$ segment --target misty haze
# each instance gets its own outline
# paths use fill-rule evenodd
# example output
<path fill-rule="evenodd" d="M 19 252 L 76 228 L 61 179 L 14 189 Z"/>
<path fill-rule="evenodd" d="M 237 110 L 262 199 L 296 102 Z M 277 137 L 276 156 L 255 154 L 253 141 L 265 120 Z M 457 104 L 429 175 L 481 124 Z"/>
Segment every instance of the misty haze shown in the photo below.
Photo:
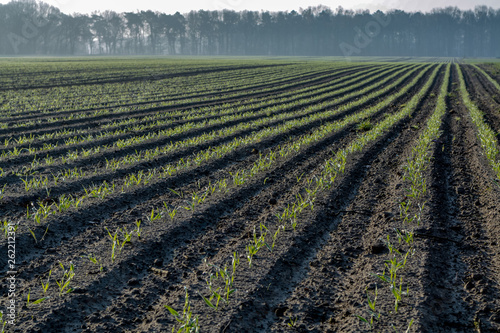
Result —
<path fill-rule="evenodd" d="M 247 10 L 259 4 L 236 0 L 187 0 L 181 4 L 169 3 L 170 13 L 147 9 L 117 12 L 132 2 L 101 0 L 110 10 L 70 14 L 42 2 L 23 0 L 0 5 L 0 267 L 3 279 L 0 303 L 0 332 L 57 333 L 175 332 L 180 333 L 377 332 L 500 333 L 500 9 L 480 5 L 468 11 L 470 1 L 460 0 L 457 5 L 420 12 L 334 8 L 318 5 L 295 10 Z M 431 2 L 393 1 L 406 8 L 428 8 Z M 88 2 L 51 0 L 64 7 L 92 5 Z M 174 9 L 196 2 L 199 6 L 183 13 Z M 232 9 L 201 10 L 223 4 Z M 367 6 L 377 7 L 377 0 L 367 0 Z M 303 0 L 291 0 L 290 7 Z"/>
<path fill-rule="evenodd" d="M 217 11 L 198 10 L 185 13 L 166 14 L 149 10 L 143 11 L 119 13 L 109 10 L 88 15 L 80 14 L 69 15 L 52 6 L 31 0 L 11 2 L 0 6 L 0 55 L 215 55 L 348 56 L 463 57 L 500 57 L 500 10 L 478 5 L 475 10 L 464 11 L 454 7 L 435 9 L 428 13 L 413 12 L 407 13 L 399 10 L 379 11 L 371 13 L 367 10 L 345 10 L 341 7 L 334 9 L 322 6 L 295 11 L 268 12 L 223 10 Z"/>

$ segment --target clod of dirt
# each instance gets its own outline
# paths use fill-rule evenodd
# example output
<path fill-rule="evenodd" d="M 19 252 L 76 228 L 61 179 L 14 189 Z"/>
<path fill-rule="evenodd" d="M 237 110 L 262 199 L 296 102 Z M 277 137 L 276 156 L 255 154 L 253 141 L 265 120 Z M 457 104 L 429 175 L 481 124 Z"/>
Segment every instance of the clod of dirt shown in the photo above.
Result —
<path fill-rule="evenodd" d="M 274 205 L 278 202 L 277 201 L 275 198 L 272 198 L 269 200 L 269 204 Z"/>
<path fill-rule="evenodd" d="M 130 286 L 135 286 L 140 284 L 139 280 L 135 278 L 130 279 L 127 283 Z"/>
<path fill-rule="evenodd" d="M 393 213 L 389 212 L 387 212 L 387 211 L 383 213 L 384 218 L 388 219 L 393 217 L 394 215 Z"/>
<path fill-rule="evenodd" d="M 51 204 L 56 202 L 56 199 L 52 197 L 45 197 L 42 201 L 43 204 L 48 205 L 46 204 Z"/>
<path fill-rule="evenodd" d="M 83 288 L 77 288 L 72 291 L 75 294 L 83 294 L 87 292 L 87 289 Z"/>
<path fill-rule="evenodd" d="M 468 281 L 464 286 L 464 289 L 469 291 L 473 289 L 474 287 L 474 285 L 470 282 L 472 281 Z"/>
<path fill-rule="evenodd" d="M 492 321 L 500 323 L 500 310 L 497 310 L 489 319 Z"/>
<path fill-rule="evenodd" d="M 479 281 L 483 279 L 483 276 L 480 274 L 472 274 L 471 279 L 475 281 Z"/>
<path fill-rule="evenodd" d="M 25 201 L 21 201 L 19 205 L 22 207 L 28 208 L 29 207 L 34 207 L 34 202 L 33 202 L 30 200 L 23 200 Z"/>
<path fill-rule="evenodd" d="M 371 252 L 373 254 L 381 254 L 388 251 L 385 245 L 382 241 L 379 240 L 378 242 L 372 245 Z"/>

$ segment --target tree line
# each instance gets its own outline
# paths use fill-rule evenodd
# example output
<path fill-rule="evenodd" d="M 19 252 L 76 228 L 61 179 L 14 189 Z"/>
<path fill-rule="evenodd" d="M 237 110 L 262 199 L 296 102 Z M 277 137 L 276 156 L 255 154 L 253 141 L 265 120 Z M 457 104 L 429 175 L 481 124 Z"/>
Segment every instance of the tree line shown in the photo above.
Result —
<path fill-rule="evenodd" d="M 167 14 L 150 10 L 120 13 L 110 10 L 88 14 L 64 14 L 56 7 L 34 0 L 17 0 L 0 6 L 0 55 L 86 55 L 90 54 L 131 55 L 272 55 L 295 56 L 375 56 L 478 57 L 500 57 L 500 9 L 482 6 L 466 11 L 453 7 L 435 9 L 427 13 L 392 10 L 384 13 L 380 11 L 371 13 L 367 10 L 351 11 L 340 7 L 334 10 L 324 6 L 311 7 L 297 11 L 238 11 L 228 10 L 210 11 L 200 10 L 187 13 Z"/>

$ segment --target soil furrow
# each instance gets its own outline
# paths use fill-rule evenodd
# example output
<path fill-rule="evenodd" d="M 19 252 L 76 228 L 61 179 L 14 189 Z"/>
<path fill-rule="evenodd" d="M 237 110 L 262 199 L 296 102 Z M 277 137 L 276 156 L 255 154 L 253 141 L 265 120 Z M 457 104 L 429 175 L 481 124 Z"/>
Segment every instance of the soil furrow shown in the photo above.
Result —
<path fill-rule="evenodd" d="M 407 146 L 413 142 L 421 130 L 420 126 L 431 115 L 434 98 L 428 97 L 415 114 L 414 119 L 405 121 L 405 125 L 394 131 L 391 142 L 384 145 L 384 149 L 374 153 L 369 164 L 357 165 L 354 172 L 366 175 L 356 180 L 357 185 L 349 195 L 341 192 L 329 194 L 328 203 L 317 218 L 336 225 L 329 228 L 330 234 L 326 233 L 317 238 L 322 239 L 317 245 L 318 252 L 309 258 L 309 267 L 303 266 L 305 278 L 298 283 L 289 297 L 271 308 L 272 315 L 268 317 L 269 323 L 264 325 L 266 331 L 286 331 L 291 318 L 299 331 L 357 331 L 363 328 L 353 314 L 365 315 L 360 308 L 364 290 L 369 285 L 370 272 L 375 272 L 373 266 L 385 252 L 380 245 L 380 239 L 389 228 L 388 221 L 395 216 L 394 209 L 401 183 L 401 171 L 400 166 L 405 160 L 406 155 L 412 148 Z M 437 79 L 430 94 L 437 94 L 440 83 Z"/>
<path fill-rule="evenodd" d="M 366 67 L 360 67 L 358 68 L 339 68 L 335 70 L 321 71 L 313 74 L 299 75 L 293 74 L 289 79 L 285 78 L 283 81 L 251 86 L 251 90 L 270 88 L 269 92 L 262 92 L 263 96 L 267 93 L 274 94 L 281 91 L 284 91 L 298 87 L 304 87 L 316 85 L 326 82 L 343 74 L 352 74 Z M 111 107 L 126 107 L 151 104 L 154 103 L 186 100 L 194 97 L 198 98 L 203 97 L 219 97 L 222 93 L 227 94 L 249 91 L 248 87 L 235 89 L 236 87 L 228 91 L 213 92 L 204 94 L 203 93 L 195 94 L 192 96 L 182 96 L 174 98 L 170 94 L 168 99 L 162 98 L 149 101 L 131 104 L 119 104 Z M 67 114 L 72 114 L 76 112 L 83 112 L 86 110 L 72 110 L 68 111 L 62 111 L 49 113 L 45 113 L 41 116 L 36 114 L 25 116 L 21 118 L 13 117 L 10 119 L 16 121 L 34 119 L 40 119 Z M 92 111 L 110 108 L 109 106 L 97 107 L 92 107 Z M 297 82 L 297 84 L 281 88 L 281 86 Z M 239 80 L 243 79 L 240 74 L 238 78 Z M 303 82 L 303 80 L 311 80 L 313 81 Z M 331 75 L 328 77 L 324 78 L 325 75 Z M 276 87 L 279 89 L 270 89 Z M 163 97 L 163 95 L 159 95 L 159 97 Z M 219 78 L 222 80 L 225 78 Z"/>
<path fill-rule="evenodd" d="M 462 65 L 461 67 L 463 71 L 466 84 L 470 95 L 475 104 L 483 111 L 485 120 L 488 124 L 495 132 L 500 133 L 500 92 L 478 71 L 469 65 Z"/>
<path fill-rule="evenodd" d="M 133 206 L 143 201 L 148 200 L 162 193 L 169 193 L 168 188 L 181 189 L 186 183 L 192 183 L 198 181 L 205 176 L 233 165 L 235 161 L 243 161 L 253 154 L 247 146 L 219 159 L 169 178 L 141 188 L 117 195 L 103 202 L 91 204 L 80 209 L 67 217 L 61 216 L 56 217 L 56 223 L 51 223 L 50 230 L 51 242 L 50 246 L 57 247 L 63 236 L 70 239 L 86 226 L 87 221 L 99 220 L 109 214 L 123 206 Z M 273 147 L 292 135 L 299 135 L 309 131 L 320 125 L 322 121 L 318 121 L 263 141 L 253 146 L 260 151 Z M 26 214 L 22 203 L 30 200 L 35 201 L 40 197 L 44 197 L 43 190 L 37 197 L 27 196 L 19 198 L 20 205 L 16 210 L 10 209 L 12 214 Z M 23 249 L 29 249 L 32 242 L 32 237 L 30 233 L 18 234 L 17 241 Z M 87 180 L 83 183 L 79 181 L 73 184 L 73 188 L 64 188 L 65 193 L 81 190 L 81 185 L 88 185 L 97 180 L 92 177 L 92 181 Z M 45 226 L 33 226 L 33 232 L 41 234 L 45 231 Z M 396 105 L 409 98 L 410 94 L 406 94 Z M 42 255 L 41 251 L 31 247 L 37 256 Z M 360 110 L 363 106 L 345 112 L 351 113 Z M 55 189 L 51 189 L 54 194 L 61 194 Z M 31 252 L 22 253 L 30 258 Z M 112 211 L 109 211 L 110 207 L 114 207 Z M 370 104 L 377 103 L 373 100 Z"/>
<path fill-rule="evenodd" d="M 299 280 L 304 271 L 302 263 L 307 263 L 317 243 L 322 242 L 324 229 L 334 228 L 335 221 L 327 226 L 324 221 L 318 221 L 315 213 L 314 216 L 303 218 L 307 221 L 307 226 L 297 231 L 298 235 L 297 239 L 287 239 L 283 242 L 288 244 L 281 256 L 277 254 L 278 258 L 276 263 L 273 258 L 270 263 L 265 263 L 262 274 L 259 268 L 250 274 L 258 276 L 257 281 L 252 281 L 242 287 L 248 293 L 236 306 L 232 305 L 223 318 L 207 321 L 203 320 L 204 326 L 210 327 L 210 331 L 217 331 L 224 328 L 228 331 L 235 331 L 244 327 L 254 327 L 256 331 L 267 331 L 266 326 L 272 316 L 270 311 L 279 299 L 283 298 L 291 286 Z M 358 163 L 351 168 L 355 170 L 352 175 L 348 175 L 344 181 L 336 187 L 340 193 L 338 197 L 340 201 L 347 200 L 352 194 L 351 190 L 356 187 L 356 184 L 365 172 L 366 168 L 358 168 Z M 331 198 L 324 203 L 315 203 L 320 206 L 331 204 Z M 394 131 L 384 137 L 392 141 L 388 138 L 394 135 Z M 380 150 L 368 149 L 376 155 Z M 175 300 L 175 296 L 171 295 L 170 300 Z M 268 261 L 265 257 L 258 260 Z M 379 144 L 383 142 L 388 143 L 383 138 Z M 317 214 L 331 214 L 323 212 Z M 275 288 L 269 288 L 271 284 Z M 168 317 L 167 313 L 162 317 Z M 261 330 L 256 328 L 263 326 Z M 141 330 L 147 330 L 143 326 Z M 334 205 L 339 209 L 339 205 Z M 199 304 L 204 302 L 198 301 Z M 263 272 L 270 272 L 265 274 Z"/>
<path fill-rule="evenodd" d="M 127 173 L 144 168 L 151 168 L 169 163 L 181 158 L 186 157 L 201 149 L 227 142 L 235 138 L 254 131 L 254 128 L 249 130 L 241 131 L 233 135 L 222 138 L 199 145 L 195 147 L 186 148 L 168 155 L 165 155 L 152 161 L 143 162 L 133 166 L 124 168 L 114 172 L 101 172 L 100 174 L 63 185 L 59 185 L 54 188 L 50 188 L 52 195 L 59 195 L 65 193 L 74 193 L 82 190 L 82 186 L 89 186 L 94 183 L 105 180 L 110 182 L 117 177 L 123 176 Z M 296 136 L 308 131 L 320 125 L 326 121 L 332 121 L 368 106 L 375 104 L 377 101 L 373 99 L 367 101 L 351 110 L 347 110 L 322 120 L 318 120 L 294 129 L 286 133 L 261 141 L 258 148 L 264 147 L 268 147 L 269 144 L 276 145 L 282 140 L 290 136 Z M 24 203 L 30 201 L 35 202 L 38 198 L 45 197 L 46 189 L 37 191 L 35 194 L 21 195 L 17 195 L 11 199 L 20 204 L 18 210 L 21 211 Z M 97 158 L 90 159 L 92 163 L 86 159 L 85 162 L 90 166 L 100 165 L 104 168 L 106 159 L 111 156 L 104 155 Z M 155 147 L 147 144 L 142 144 L 133 148 L 119 150 L 121 154 L 117 156 L 115 152 L 114 158 L 123 155 L 126 151 L 130 153 L 138 149 L 150 149 Z M 11 185 L 21 181 L 18 177 L 11 177 L 10 181 Z M 80 164 L 76 165 L 70 164 L 65 167 L 84 167 Z M 400 84 L 402 86 L 410 80 L 412 76 Z M 411 94 L 417 87 L 413 87 L 410 91 Z M 298 115 L 297 119 L 308 114 Z M 276 121 L 275 125 L 284 121 Z M 314 113 L 321 112 L 321 111 L 314 111 Z M 248 156 L 249 152 L 244 153 Z M 227 157 L 231 160 L 232 156 Z M 425 75 L 422 79 L 424 81 Z M 165 139 L 169 142 L 171 140 Z"/>
<path fill-rule="evenodd" d="M 214 215 L 212 214 L 208 214 L 208 215 L 212 217 Z M 171 238 L 172 237 L 167 238 L 170 240 Z M 407 95 L 410 96 L 412 95 Z M 206 215 L 207 215 L 207 214 L 203 214 Z M 154 248 L 154 247 L 153 246 L 153 248 Z M 148 251 L 148 253 L 149 253 L 149 252 Z"/>
<path fill-rule="evenodd" d="M 56 158 L 65 155 L 68 151 L 72 151 L 78 149 L 95 147 L 97 145 L 104 145 L 113 143 L 121 139 L 124 140 L 132 137 L 136 137 L 156 131 L 164 130 L 187 123 L 194 123 L 203 122 L 215 117 L 204 117 L 197 120 L 192 120 L 177 122 L 139 132 L 136 132 L 132 135 L 127 133 L 86 143 L 57 148 L 50 151 L 50 156 Z M 249 122 L 263 118 L 268 115 L 261 115 L 235 120 L 231 122 L 227 122 L 221 125 L 214 125 L 210 127 L 205 127 L 200 130 L 195 130 L 185 133 L 164 139 L 167 143 L 171 141 L 173 142 L 198 135 L 202 133 L 245 122 Z M 2 163 L 8 163 L 9 166 L 13 166 L 29 162 L 34 158 L 30 155 L 18 156 Z M 122 154 L 126 154 L 130 151 L 133 152 L 138 149 L 143 149 L 143 146 L 135 146 L 128 149 L 121 149 Z M 313 104 L 307 104 L 296 107 L 283 110 L 283 112 L 293 112 Z M 322 101 L 327 101 L 335 98 L 339 96 L 337 93 Z M 87 165 L 93 162 L 85 160 L 82 164 Z M 354 97 L 344 102 L 352 101 L 356 98 Z M 97 130 L 93 131 L 88 131 L 89 133 L 98 132 Z M 161 139 L 159 145 L 163 144 Z M 116 151 L 111 153 L 116 155 Z M 29 145 L 33 147 L 37 145 Z M 234 113 L 238 114 L 239 112 Z"/>
<path fill-rule="evenodd" d="M 500 234 L 500 215 L 496 207 L 500 206 L 500 189 L 495 183 L 495 177 L 488 162 L 484 156 L 475 134 L 475 129 L 467 110 L 458 96 L 452 98 L 451 103 L 454 112 L 448 116 L 445 132 L 445 144 L 443 152 L 435 151 L 436 163 L 441 163 L 432 170 L 443 170 L 441 174 L 437 171 L 435 175 L 435 192 L 442 196 L 436 198 L 430 212 L 442 217 L 434 219 L 436 225 L 433 234 L 457 241 L 435 244 L 434 256 L 429 264 L 430 277 L 434 284 L 428 289 L 428 310 L 437 309 L 439 316 L 431 315 L 425 316 L 429 330 L 447 332 L 453 330 L 459 332 L 469 332 L 473 330 L 484 332 L 498 332 L 500 328 L 500 248 L 498 241 Z M 457 293 L 466 304 L 465 308 L 456 308 L 456 304 L 449 301 L 450 296 L 446 293 Z M 461 271 L 455 267 L 456 263 L 449 258 L 458 258 L 464 267 Z M 450 288 L 450 279 L 455 282 L 456 287 Z M 446 267 L 447 273 L 443 275 L 443 267 Z M 443 201 L 448 204 L 443 208 Z M 455 74 L 454 82 L 458 81 Z"/>
<path fill-rule="evenodd" d="M 135 115 L 144 115 L 160 111 L 177 110 L 186 110 L 203 107 L 214 106 L 238 101 L 242 99 L 255 98 L 264 98 L 275 95 L 274 91 L 269 92 L 257 92 L 213 100 L 199 101 L 176 103 L 174 105 L 153 107 L 140 110 L 133 110 L 111 114 L 102 115 L 98 116 L 86 117 L 83 124 L 81 119 L 59 121 L 48 124 L 44 124 L 40 129 L 40 125 L 4 130 L 0 130 L 0 134 L 11 134 L 15 133 L 16 135 L 36 133 L 46 133 L 55 130 L 60 127 L 69 126 L 74 129 L 85 129 L 88 127 L 96 127 L 100 121 L 120 120 Z M 162 102 L 160 101 L 136 103 L 128 105 L 120 105 L 120 107 L 129 107 L 131 108 L 135 106 Z M 92 112 L 110 108 L 107 106 L 100 108 L 92 108 L 86 111 Z M 291 89 L 287 87 L 278 91 L 287 91 Z M 338 75 L 333 75 L 334 80 Z M 243 90 L 248 92 L 248 88 Z M 71 111 L 72 114 L 77 111 Z"/>

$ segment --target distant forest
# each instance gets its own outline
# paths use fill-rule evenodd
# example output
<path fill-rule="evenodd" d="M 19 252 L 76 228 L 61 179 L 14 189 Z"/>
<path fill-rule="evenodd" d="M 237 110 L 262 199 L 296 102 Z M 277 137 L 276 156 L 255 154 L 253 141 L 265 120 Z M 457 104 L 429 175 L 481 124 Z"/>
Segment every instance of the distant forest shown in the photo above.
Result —
<path fill-rule="evenodd" d="M 338 8 L 333 10 L 325 6 L 311 7 L 298 11 L 267 12 L 222 10 L 218 11 L 198 10 L 183 14 L 179 13 L 171 14 L 149 11 L 117 13 L 113 11 L 95 12 L 90 15 L 80 14 L 69 15 L 50 5 L 32 0 L 19 0 L 0 6 L 0 55 L 85 55 L 89 54 L 132 55 L 269 55 L 292 56 L 409 56 L 444 57 L 500 57 L 500 11 L 480 5 L 472 11 L 464 11 L 454 7 L 434 10 L 428 13 L 413 12 L 409 13 L 399 10 L 384 12 L 355 11 Z"/>

